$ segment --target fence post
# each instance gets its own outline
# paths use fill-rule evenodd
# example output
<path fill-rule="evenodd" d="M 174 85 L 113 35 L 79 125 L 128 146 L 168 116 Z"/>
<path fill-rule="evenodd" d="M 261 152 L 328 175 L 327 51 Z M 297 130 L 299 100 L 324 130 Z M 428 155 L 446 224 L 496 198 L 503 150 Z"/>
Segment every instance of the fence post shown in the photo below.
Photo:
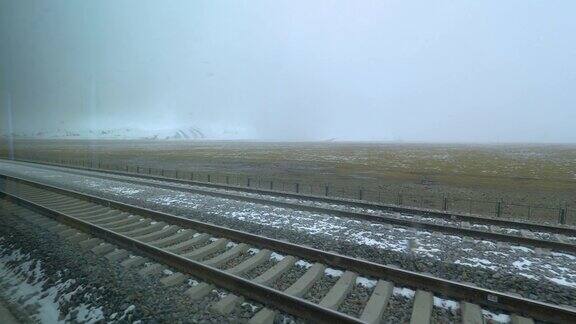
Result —
<path fill-rule="evenodd" d="M 207 176 L 207 182 L 211 183 L 209 182 L 211 182 L 211 177 L 209 173 Z"/>
<path fill-rule="evenodd" d="M 501 199 L 497 202 L 496 209 L 496 217 L 501 217 L 502 213 L 502 199 Z"/>
<path fill-rule="evenodd" d="M 295 185 L 296 193 L 299 193 L 299 183 L 296 183 Z"/>
<path fill-rule="evenodd" d="M 273 181 L 270 181 L 270 190 L 273 190 L 274 186 Z"/>
<path fill-rule="evenodd" d="M 446 196 L 444 196 L 443 199 L 443 211 L 447 211 L 448 207 L 447 209 L 448 205 L 448 200 Z"/>
<path fill-rule="evenodd" d="M 561 208 L 560 206 L 559 213 L 559 223 L 563 225 L 566 224 L 566 221 L 567 207 Z"/>
<path fill-rule="evenodd" d="M 361 189 L 359 189 L 359 200 L 362 200 L 363 198 L 363 190 Z"/>
<path fill-rule="evenodd" d="M 325 185 L 325 196 L 328 197 L 329 195 L 329 186 L 327 185 Z"/>
<path fill-rule="evenodd" d="M 247 187 L 250 187 L 250 178 L 247 178 Z"/>

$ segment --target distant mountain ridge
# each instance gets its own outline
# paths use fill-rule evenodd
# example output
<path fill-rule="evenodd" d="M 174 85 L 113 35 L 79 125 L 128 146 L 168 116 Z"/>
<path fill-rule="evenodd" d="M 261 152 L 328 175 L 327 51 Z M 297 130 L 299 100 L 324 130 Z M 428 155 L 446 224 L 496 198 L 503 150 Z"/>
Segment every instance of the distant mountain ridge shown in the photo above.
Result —
<path fill-rule="evenodd" d="M 151 130 L 127 128 L 101 129 L 75 130 L 57 128 L 56 130 L 50 131 L 45 130 L 34 132 L 14 132 L 10 135 L 15 138 L 30 139 L 130 139 L 175 140 L 184 140 L 203 139 L 207 138 L 204 132 L 197 128 L 192 127 L 186 128 Z M 8 133 L 2 133 L 0 136 L 4 137 L 8 137 Z"/>

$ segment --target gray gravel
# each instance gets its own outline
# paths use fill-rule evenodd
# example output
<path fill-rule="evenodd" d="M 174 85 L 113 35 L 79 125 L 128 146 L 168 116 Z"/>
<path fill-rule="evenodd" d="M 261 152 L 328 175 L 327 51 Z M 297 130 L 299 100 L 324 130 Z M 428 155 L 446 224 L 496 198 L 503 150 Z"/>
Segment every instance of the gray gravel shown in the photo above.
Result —
<path fill-rule="evenodd" d="M 282 291 L 286 290 L 288 288 L 301 277 L 307 270 L 304 266 L 294 265 L 274 282 L 271 286 L 273 288 Z"/>
<path fill-rule="evenodd" d="M 221 269 L 229 269 L 234 267 L 240 264 L 254 255 L 255 254 L 253 254 L 249 252 L 245 252 L 243 253 L 242 253 L 237 257 L 230 260 L 219 267 Z"/>
<path fill-rule="evenodd" d="M 385 312 L 381 323 L 388 323 L 392 324 L 397 323 L 409 323 L 412 311 L 412 300 L 401 296 L 392 295 L 390 299 L 388 304 L 387 309 L 394 309 L 394 312 Z"/>
<path fill-rule="evenodd" d="M 369 288 L 359 284 L 356 284 L 350 292 L 344 301 L 340 306 L 338 310 L 346 314 L 357 317 L 361 317 L 360 316 L 374 289 L 374 287 Z"/>
<path fill-rule="evenodd" d="M 437 307 L 433 307 L 432 313 L 432 317 L 431 322 L 436 324 L 455 323 L 461 323 L 461 318 L 460 313 L 459 311 L 450 309 L 450 310 L 443 308 Z"/>
<path fill-rule="evenodd" d="M 326 215 L 253 204 L 225 199 L 185 193 L 57 172 L 47 172 L 34 168 L 8 165 L 2 162 L 1 168 L 19 175 L 93 194 L 221 225 L 263 235 L 366 259 L 383 264 L 395 264 L 405 269 L 431 273 L 444 278 L 475 283 L 480 286 L 501 291 L 513 291 L 527 297 L 560 304 L 576 306 L 576 256 L 565 254 L 536 255 L 532 250 L 522 247 L 498 247 L 493 242 L 472 240 L 467 248 L 461 237 L 451 236 L 437 236 L 427 232 L 415 231 L 403 228 L 394 228 Z M 408 252 L 406 240 L 410 238 L 418 240 L 418 248 Z M 567 284 L 561 285 L 562 279 Z"/>
<path fill-rule="evenodd" d="M 252 279 L 255 278 L 259 276 L 278 263 L 278 261 L 274 259 L 269 259 L 253 269 L 243 274 L 243 278 L 244 277 L 248 279 Z"/>
<path fill-rule="evenodd" d="M 322 299 L 334 285 L 338 281 L 339 277 L 324 275 L 317 281 L 314 284 L 310 289 L 305 295 L 304 298 L 310 301 L 315 303 L 319 303 Z"/>

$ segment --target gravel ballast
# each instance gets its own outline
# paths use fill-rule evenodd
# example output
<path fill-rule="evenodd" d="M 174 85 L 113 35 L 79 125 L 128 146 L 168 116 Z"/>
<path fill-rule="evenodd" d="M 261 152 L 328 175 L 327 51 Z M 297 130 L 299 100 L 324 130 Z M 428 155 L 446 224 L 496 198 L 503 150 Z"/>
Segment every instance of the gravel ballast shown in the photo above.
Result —
<path fill-rule="evenodd" d="M 261 205 L 257 204 L 132 184 L 22 166 L 0 163 L 0 167 L 9 174 L 64 187 L 128 203 L 271 237 L 365 259 L 384 264 L 393 264 L 408 270 L 430 273 L 443 278 L 473 283 L 479 286 L 501 291 L 518 293 L 525 297 L 561 304 L 576 306 L 576 256 L 563 253 L 535 253 L 530 247 L 498 245 L 493 242 L 467 239 L 455 236 L 440 235 L 398 227 L 391 227 L 322 214 Z M 413 249 L 408 249 L 409 241 L 416 242 Z"/>

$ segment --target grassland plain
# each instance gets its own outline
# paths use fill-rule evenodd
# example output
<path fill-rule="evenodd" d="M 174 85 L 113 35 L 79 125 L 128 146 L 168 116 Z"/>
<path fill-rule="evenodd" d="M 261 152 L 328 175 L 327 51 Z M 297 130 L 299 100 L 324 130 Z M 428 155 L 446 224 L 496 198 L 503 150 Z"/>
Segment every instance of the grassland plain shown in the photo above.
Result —
<path fill-rule="evenodd" d="M 301 142 L 188 141 L 97 140 L 16 140 L 13 145 L 16 158 L 34 155 L 39 158 L 97 160 L 112 164 L 130 165 L 186 171 L 210 173 L 214 175 L 223 174 L 250 176 L 261 182 L 275 180 L 275 186 L 282 182 L 291 186 L 296 182 L 300 183 L 302 192 L 322 193 L 328 184 L 332 193 L 353 196 L 362 187 L 366 196 L 371 194 L 386 202 L 394 202 L 399 192 L 406 196 L 404 203 L 413 205 L 421 204 L 425 207 L 440 207 L 440 197 L 448 196 L 455 205 L 462 204 L 458 210 L 467 210 L 466 200 L 495 202 L 501 199 L 508 204 L 527 204 L 555 209 L 567 205 L 571 209 L 576 207 L 576 145 L 545 144 L 444 144 L 337 142 Z M 488 214 L 493 211 L 494 204 L 474 203 L 474 212 Z M 8 145 L 4 141 L 0 148 L 0 157 L 8 156 Z M 526 214 L 525 207 L 518 207 L 518 212 L 509 212 L 513 217 Z M 545 211 L 535 211 L 529 218 L 537 220 Z M 556 212 L 552 209 L 542 220 L 555 218 Z"/>

